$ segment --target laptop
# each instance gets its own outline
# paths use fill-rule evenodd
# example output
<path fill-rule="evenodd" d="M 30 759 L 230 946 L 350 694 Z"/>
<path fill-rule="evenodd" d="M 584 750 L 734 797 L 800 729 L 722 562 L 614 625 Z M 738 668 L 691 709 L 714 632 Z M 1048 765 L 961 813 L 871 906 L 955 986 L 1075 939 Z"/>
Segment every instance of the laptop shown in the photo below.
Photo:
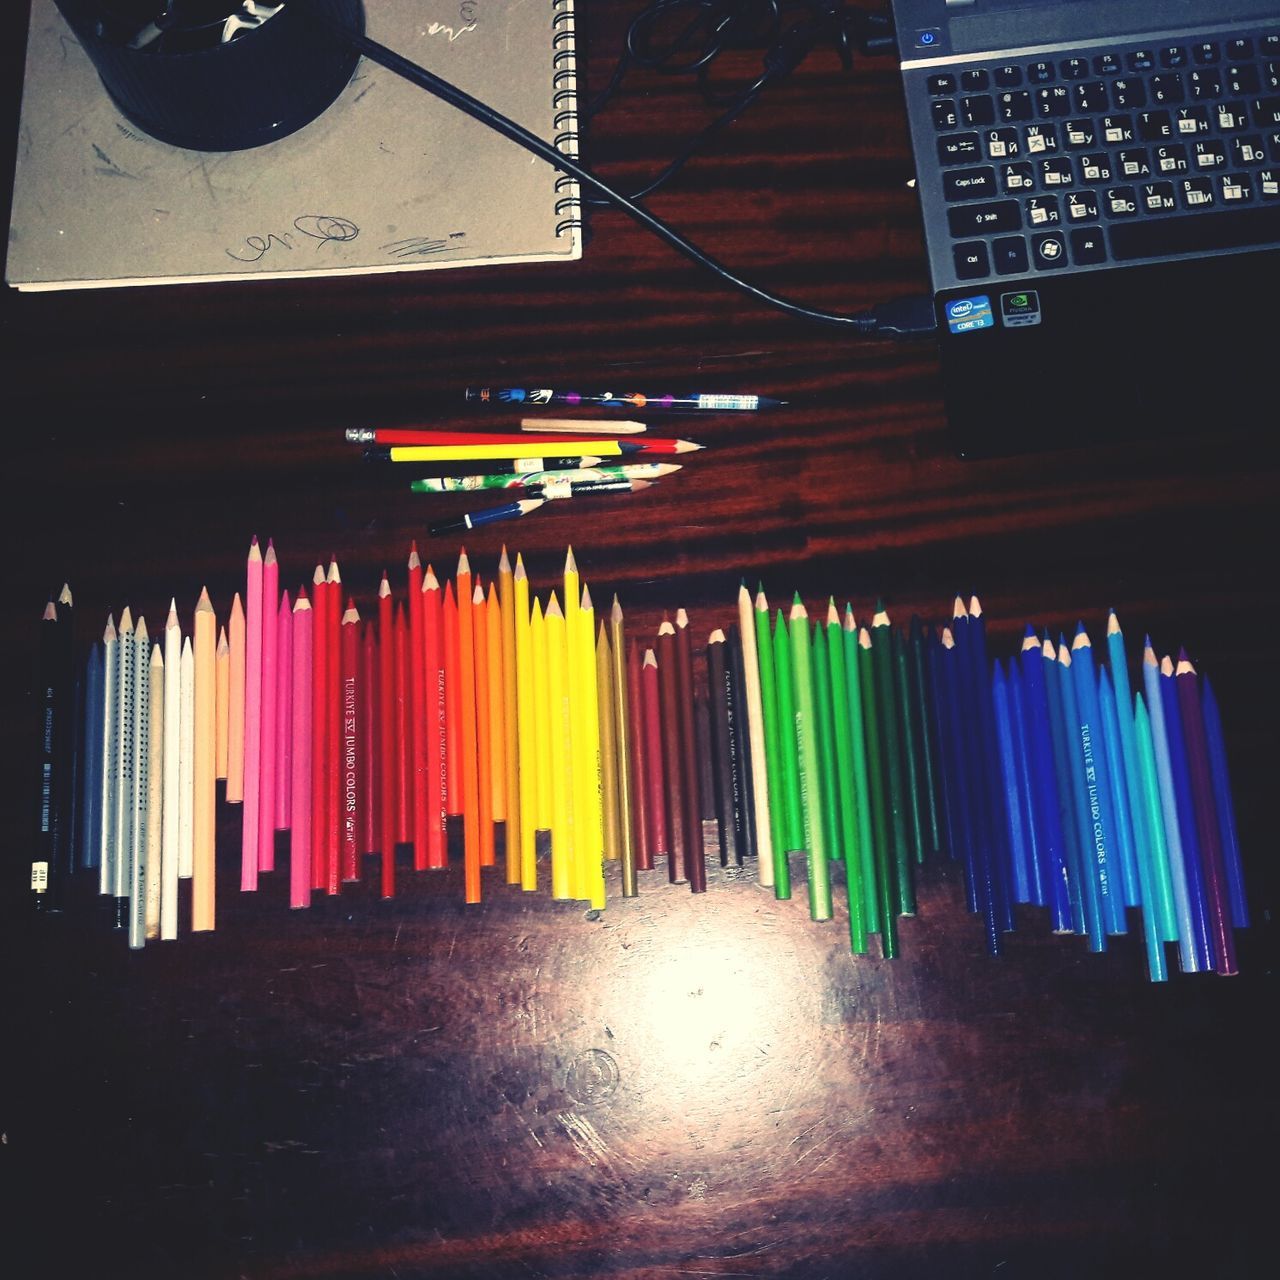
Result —
<path fill-rule="evenodd" d="M 1276 416 L 1275 374 L 1280 313 L 1280 0 L 892 0 L 937 320 L 946 410 L 958 453 L 978 457 L 1232 427 L 1272 429 Z"/>

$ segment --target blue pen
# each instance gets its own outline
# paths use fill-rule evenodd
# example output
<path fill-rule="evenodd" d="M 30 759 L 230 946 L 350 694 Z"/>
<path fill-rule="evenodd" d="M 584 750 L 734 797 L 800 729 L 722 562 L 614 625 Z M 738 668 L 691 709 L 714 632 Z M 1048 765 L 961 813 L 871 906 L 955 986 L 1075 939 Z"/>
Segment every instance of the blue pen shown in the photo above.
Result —
<path fill-rule="evenodd" d="M 1201 696 L 1206 739 L 1213 785 L 1219 820 L 1224 866 L 1232 923 L 1237 928 L 1249 927 L 1249 914 L 1244 888 L 1242 867 L 1223 731 L 1218 704 L 1208 677 L 1201 674 Z"/>
<path fill-rule="evenodd" d="M 491 523 L 523 516 L 543 506 L 546 498 L 525 499 L 466 514 L 457 519 L 430 525 L 429 532 L 433 537 L 466 531 Z"/>

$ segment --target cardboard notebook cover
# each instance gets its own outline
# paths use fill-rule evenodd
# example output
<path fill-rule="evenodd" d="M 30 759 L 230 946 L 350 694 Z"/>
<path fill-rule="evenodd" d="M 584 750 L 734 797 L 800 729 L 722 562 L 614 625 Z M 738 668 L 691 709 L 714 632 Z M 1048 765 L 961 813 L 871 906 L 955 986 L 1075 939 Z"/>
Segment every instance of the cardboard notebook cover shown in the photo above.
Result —
<path fill-rule="evenodd" d="M 207 152 L 179 149 L 146 136 L 114 107 L 93 65 L 51 0 L 32 0 L 5 279 L 21 291 L 382 272 L 581 258 L 577 184 L 521 146 L 364 57 L 341 94 L 318 118 L 291 135 L 244 151 Z M 457 0 L 374 0 L 366 5 L 366 34 L 510 117 L 568 154 L 577 154 L 573 131 L 573 0 L 494 0 L 459 11 Z"/>

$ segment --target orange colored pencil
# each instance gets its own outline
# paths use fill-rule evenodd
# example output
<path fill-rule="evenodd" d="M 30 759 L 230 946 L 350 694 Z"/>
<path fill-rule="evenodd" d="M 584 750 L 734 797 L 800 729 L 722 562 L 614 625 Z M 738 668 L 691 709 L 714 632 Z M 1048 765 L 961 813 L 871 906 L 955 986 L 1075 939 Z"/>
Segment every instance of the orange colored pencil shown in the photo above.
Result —
<path fill-rule="evenodd" d="M 477 803 L 481 866 L 494 866 L 496 860 L 493 823 L 493 789 L 491 738 L 492 734 L 491 707 L 493 691 L 490 680 L 489 623 L 487 602 L 481 583 L 477 579 L 472 598 L 472 624 L 474 652 L 476 719 L 476 757 Z"/>
<path fill-rule="evenodd" d="M 423 655 L 425 647 L 422 608 L 422 567 L 415 541 L 411 546 L 408 562 L 407 598 L 409 622 L 409 657 L 408 726 L 410 737 L 408 744 L 412 762 L 410 795 L 411 799 L 413 842 L 413 861 L 416 871 L 426 868 L 428 837 L 425 789 L 427 765 L 426 730 L 426 700 Z"/>
<path fill-rule="evenodd" d="M 503 670 L 503 615 L 495 584 L 491 582 L 487 594 L 487 667 L 490 690 L 488 699 L 491 814 L 492 824 L 502 823 L 506 833 L 506 775 L 505 690 Z M 518 869 L 514 881 L 511 876 L 511 861 L 504 854 L 507 883 L 518 883 Z"/>
<path fill-rule="evenodd" d="M 326 687 L 329 637 L 327 622 L 328 601 L 330 593 L 323 566 L 318 564 L 313 575 L 312 601 L 314 618 L 313 623 L 311 792 L 312 798 L 311 843 L 311 889 L 323 890 L 327 881 L 325 846 L 326 798 L 325 772 L 327 720 Z"/>
<path fill-rule="evenodd" d="M 428 838 L 426 864 L 428 869 L 447 869 L 446 822 L 446 745 L 443 607 L 441 590 L 432 566 L 428 565 L 423 579 L 424 661 L 426 677 L 427 755 L 426 799 L 428 814 Z"/>
<path fill-rule="evenodd" d="M 379 647 L 378 652 L 378 698 L 379 716 L 377 737 L 380 761 L 379 778 L 379 851 L 381 858 L 381 894 L 385 899 L 395 895 L 396 803 L 395 799 L 398 758 L 396 735 L 394 604 L 388 576 L 384 571 L 379 587 L 378 598 Z"/>
<path fill-rule="evenodd" d="M 446 740 L 445 754 L 446 776 L 446 815 L 459 816 L 463 808 L 462 787 L 459 765 L 461 758 L 460 736 L 461 732 L 459 646 L 457 602 L 452 581 L 446 581 L 442 604 L 444 670 L 445 674 L 445 718 Z"/>
<path fill-rule="evenodd" d="M 477 729 L 472 584 L 469 563 L 464 549 L 460 555 L 457 576 L 459 737 L 459 774 L 461 783 L 464 836 L 465 899 L 468 903 L 480 901 L 480 869 L 479 794 L 477 770 Z"/>

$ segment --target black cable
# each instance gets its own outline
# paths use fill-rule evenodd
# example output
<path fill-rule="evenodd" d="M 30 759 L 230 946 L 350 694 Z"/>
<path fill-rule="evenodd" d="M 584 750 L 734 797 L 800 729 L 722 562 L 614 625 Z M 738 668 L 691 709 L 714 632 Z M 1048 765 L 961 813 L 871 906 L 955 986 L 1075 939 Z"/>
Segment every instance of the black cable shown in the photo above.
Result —
<path fill-rule="evenodd" d="M 859 336 L 904 338 L 930 334 L 936 327 L 930 299 L 909 299 L 850 315 L 816 310 L 772 294 L 733 273 L 657 217 L 610 186 L 576 161 L 522 126 L 442 78 L 324 12 L 304 3 L 300 7 L 311 20 L 323 24 L 365 57 L 469 115 L 601 194 L 676 250 L 731 285 L 770 305 L 796 317 L 850 329 Z"/>

